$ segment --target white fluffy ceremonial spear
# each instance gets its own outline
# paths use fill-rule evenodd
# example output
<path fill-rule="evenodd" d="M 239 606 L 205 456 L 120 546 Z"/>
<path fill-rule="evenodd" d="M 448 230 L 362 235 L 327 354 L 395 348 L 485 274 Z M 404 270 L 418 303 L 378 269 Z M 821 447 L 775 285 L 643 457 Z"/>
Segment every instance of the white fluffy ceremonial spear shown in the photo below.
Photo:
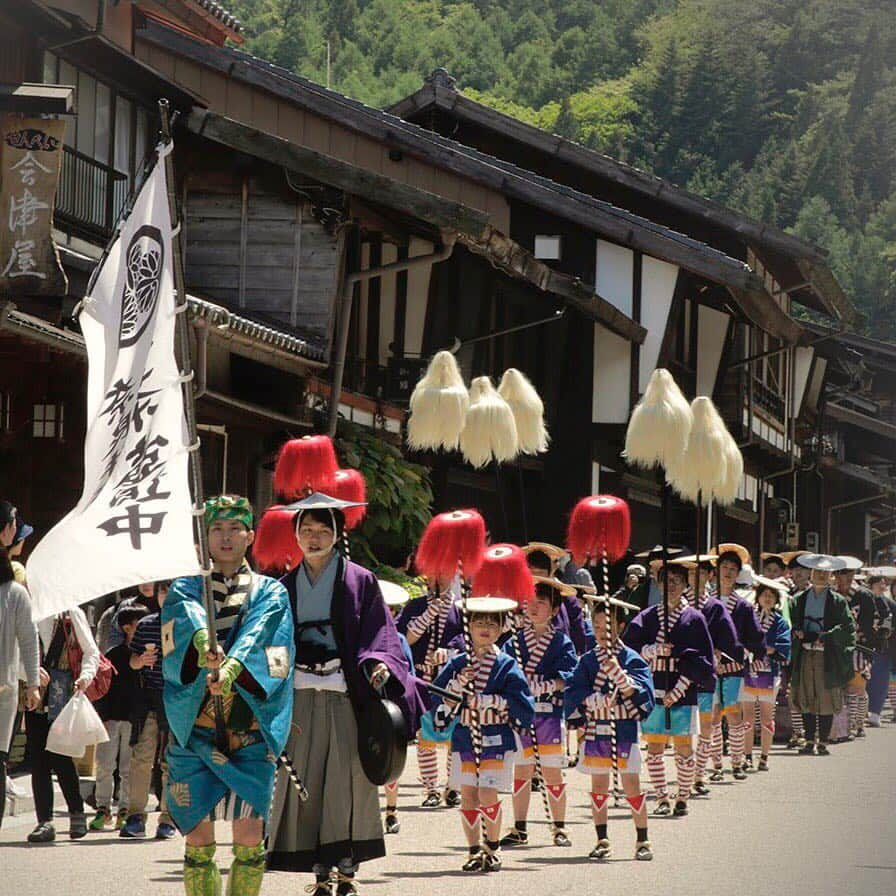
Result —
<path fill-rule="evenodd" d="M 434 356 L 421 380 L 417 383 L 410 400 L 407 442 L 413 450 L 455 450 L 458 446 L 460 434 L 464 427 L 469 401 L 469 396 L 455 358 L 449 351 L 440 351 Z"/>
<path fill-rule="evenodd" d="M 672 485 L 683 498 L 696 505 L 695 551 L 698 556 L 702 553 L 702 506 L 704 502 L 709 506 L 714 499 L 721 504 L 730 503 L 736 497 L 743 470 L 742 456 L 711 398 L 699 395 L 691 404 L 693 420 L 687 448 L 681 459 L 668 473 Z M 700 596 L 700 568 L 698 563 L 696 572 L 695 599 Z"/>
<path fill-rule="evenodd" d="M 516 424 L 520 454 L 534 455 L 548 451 L 549 437 L 544 420 L 544 404 L 533 385 L 522 372 L 514 368 L 509 368 L 503 375 L 498 392 L 511 408 Z M 517 457 L 517 465 L 523 541 L 528 543 L 528 525 L 526 503 L 526 493 L 521 458 Z M 500 488 L 500 480 L 495 484 Z"/>
<path fill-rule="evenodd" d="M 475 468 L 482 468 L 493 460 L 500 464 L 514 459 L 519 453 L 518 433 L 513 413 L 509 405 L 496 391 L 489 377 L 481 376 L 472 381 L 469 395 L 470 401 L 465 424 L 460 436 L 460 449 L 465 459 Z"/>
<path fill-rule="evenodd" d="M 498 389 L 499 394 L 511 408 L 517 429 L 519 449 L 521 453 L 531 455 L 542 453 L 548 450 L 549 437 L 544 421 L 544 405 L 534 386 L 522 372 L 514 368 L 510 368 L 505 371 Z"/>
<path fill-rule="evenodd" d="M 705 396 L 698 396 L 691 404 L 692 424 L 686 449 L 679 461 L 671 465 L 667 470 L 670 483 L 682 498 L 696 504 L 701 498 L 706 501 L 712 500 L 725 484 L 727 470 L 728 434 L 724 423 L 711 399 Z"/>
<path fill-rule="evenodd" d="M 679 463 L 686 450 L 693 420 L 691 408 L 669 371 L 660 367 L 653 372 L 642 397 L 632 414 L 627 430 L 624 456 L 629 463 L 648 468 L 659 466 L 664 468 L 665 479 L 661 491 L 661 515 L 663 554 L 663 576 L 665 581 L 669 543 L 669 496 L 668 469 Z M 669 611 L 667 591 L 664 584 L 664 634 L 669 637 Z M 671 727 L 671 710 L 666 710 L 666 726 Z"/>
<path fill-rule="evenodd" d="M 691 408 L 669 371 L 660 367 L 652 375 L 641 399 L 633 412 L 627 429 L 624 456 L 629 463 L 648 468 L 659 466 L 667 470 L 680 460 L 686 449 L 692 422 Z"/>

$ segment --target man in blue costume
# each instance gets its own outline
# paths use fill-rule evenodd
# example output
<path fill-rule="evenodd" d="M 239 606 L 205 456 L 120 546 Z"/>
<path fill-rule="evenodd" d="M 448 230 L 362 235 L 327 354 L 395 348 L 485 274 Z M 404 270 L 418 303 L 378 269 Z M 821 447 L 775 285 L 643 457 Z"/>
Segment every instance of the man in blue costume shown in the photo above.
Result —
<path fill-rule="evenodd" d="M 265 868 L 264 829 L 270 807 L 277 762 L 289 734 L 293 696 L 291 677 L 294 658 L 293 621 L 285 588 L 273 579 L 252 573 L 244 557 L 254 538 L 252 508 L 247 499 L 223 494 L 206 502 L 205 523 L 208 528 L 218 652 L 211 653 L 201 577 L 185 577 L 174 581 L 162 611 L 162 642 L 165 707 L 173 739 L 168 749 L 169 778 L 166 798 L 174 822 L 186 837 L 184 880 L 187 896 L 219 896 L 222 888 L 220 872 L 215 862 L 215 820 L 232 820 L 234 861 L 228 876 L 227 896 L 258 896 Z M 216 728 L 217 699 L 226 724 L 226 746 L 219 744 Z"/>

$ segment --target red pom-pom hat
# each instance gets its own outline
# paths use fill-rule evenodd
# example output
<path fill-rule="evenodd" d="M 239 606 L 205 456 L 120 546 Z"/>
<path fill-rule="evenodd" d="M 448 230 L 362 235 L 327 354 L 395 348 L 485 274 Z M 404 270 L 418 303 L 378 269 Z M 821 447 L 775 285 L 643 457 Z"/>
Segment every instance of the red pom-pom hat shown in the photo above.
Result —
<path fill-rule="evenodd" d="M 345 508 L 344 512 L 346 530 L 351 530 L 361 523 L 366 515 L 366 484 L 363 474 L 355 469 L 341 469 L 336 471 L 333 477 L 330 494 L 334 497 L 347 501 L 356 502 L 365 506 Z"/>
<path fill-rule="evenodd" d="M 580 566 L 590 561 L 602 560 L 605 555 L 608 562 L 613 563 L 622 558 L 628 549 L 631 535 L 630 511 L 627 503 L 614 495 L 595 495 L 581 500 L 572 511 L 567 534 L 567 547 L 574 561 Z"/>
<path fill-rule="evenodd" d="M 476 510 L 457 510 L 447 513 L 439 514 L 430 521 L 420 541 L 415 560 L 418 570 L 432 582 L 453 578 L 461 565 L 464 577 L 473 578 L 481 566 L 486 545 L 486 527 L 482 517 Z"/>
<path fill-rule="evenodd" d="M 259 570 L 267 574 L 276 574 L 281 575 L 301 564 L 303 555 L 298 543 L 295 528 L 295 513 L 281 506 L 275 505 L 267 509 L 257 524 L 255 538 L 252 547 L 253 558 Z"/>
<path fill-rule="evenodd" d="M 330 493 L 333 483 L 333 478 L 338 469 L 338 465 L 332 440 L 328 436 L 314 435 L 288 441 L 282 447 L 275 466 L 274 475 L 274 489 L 278 496 L 287 503 L 315 491 Z"/>
<path fill-rule="evenodd" d="M 473 597 L 488 596 L 513 599 L 523 606 L 535 596 L 535 586 L 533 576 L 529 568 L 526 555 L 521 548 L 511 544 L 498 544 L 488 547 L 484 554 L 482 564 L 473 579 L 471 593 Z"/>

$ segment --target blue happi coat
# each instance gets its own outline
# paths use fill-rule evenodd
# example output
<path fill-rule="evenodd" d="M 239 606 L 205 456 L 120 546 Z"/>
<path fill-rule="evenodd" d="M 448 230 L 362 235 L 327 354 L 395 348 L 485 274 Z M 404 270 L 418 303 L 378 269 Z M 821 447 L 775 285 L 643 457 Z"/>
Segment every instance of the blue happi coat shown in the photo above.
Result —
<path fill-rule="evenodd" d="M 206 670 L 199 667 L 192 636 L 207 625 L 200 577 L 182 577 L 173 583 L 161 611 L 165 710 L 174 742 L 169 747 L 169 762 L 181 772 L 193 765 L 195 771 L 169 790 L 169 809 L 181 831 L 189 831 L 204 818 L 227 792 L 234 792 L 264 817 L 268 816 L 275 763 L 286 744 L 292 716 L 294 651 L 293 622 L 285 587 L 269 577 L 253 574 L 251 588 L 222 646 L 227 656 L 240 662 L 243 668 L 233 690 L 246 702 L 259 728 L 243 738 L 246 744 L 223 763 L 216 749 L 212 730 L 194 726 L 207 695 Z"/>
<path fill-rule="evenodd" d="M 476 693 L 484 695 L 499 695 L 506 700 L 509 723 L 482 726 L 482 741 L 494 752 L 507 753 L 515 750 L 514 727 L 518 730 L 527 729 L 534 719 L 534 703 L 525 676 L 514 658 L 506 653 L 498 653 L 485 687 Z M 468 664 L 467 653 L 461 653 L 448 662 L 433 684 L 444 689 Z M 452 751 L 469 754 L 474 749 L 469 727 L 458 722 L 455 726 L 452 736 Z M 443 697 L 433 693 L 431 712 L 435 713 L 443 703 Z"/>
<path fill-rule="evenodd" d="M 645 660 L 632 649 L 621 643 L 615 657 L 635 688 L 633 695 L 625 697 L 621 692 L 617 692 L 616 704 L 623 709 L 617 714 L 620 719 L 630 719 L 635 722 L 648 716 L 654 708 L 655 698 L 652 674 Z M 566 717 L 572 721 L 584 716 L 583 705 L 586 698 L 597 691 L 595 682 L 600 666 L 596 647 L 581 656 L 568 683 L 564 696 L 564 706 Z M 599 689 L 600 693 L 607 695 L 615 688 L 615 684 L 607 679 Z"/>
<path fill-rule="evenodd" d="M 536 682 L 550 682 L 559 679 L 566 683 L 572 675 L 578 659 L 575 648 L 570 638 L 560 630 L 555 630 L 551 641 L 537 665 L 532 676 L 526 676 L 530 686 Z M 524 674 L 530 659 L 528 647 L 525 639 L 520 632 L 515 632 L 503 645 L 503 652 L 513 657 Z M 536 709 L 540 718 L 549 702 L 552 707 L 550 714 L 557 717 L 563 717 L 562 689 L 559 699 L 551 700 L 543 696 L 536 699 Z"/>

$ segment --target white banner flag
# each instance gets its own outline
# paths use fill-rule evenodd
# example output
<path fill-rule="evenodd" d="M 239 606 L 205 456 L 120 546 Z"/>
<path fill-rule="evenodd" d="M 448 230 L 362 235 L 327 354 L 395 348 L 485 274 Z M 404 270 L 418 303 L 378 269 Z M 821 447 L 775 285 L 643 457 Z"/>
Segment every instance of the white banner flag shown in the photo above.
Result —
<path fill-rule="evenodd" d="M 26 567 L 35 621 L 108 593 L 141 583 L 200 572 L 194 541 L 188 471 L 187 434 L 179 372 L 175 358 L 176 298 L 172 257 L 172 239 L 164 162 L 160 159 L 144 185 L 113 246 L 102 263 L 80 317 L 89 361 L 84 489 L 78 505 L 42 539 L 31 555 Z"/>

